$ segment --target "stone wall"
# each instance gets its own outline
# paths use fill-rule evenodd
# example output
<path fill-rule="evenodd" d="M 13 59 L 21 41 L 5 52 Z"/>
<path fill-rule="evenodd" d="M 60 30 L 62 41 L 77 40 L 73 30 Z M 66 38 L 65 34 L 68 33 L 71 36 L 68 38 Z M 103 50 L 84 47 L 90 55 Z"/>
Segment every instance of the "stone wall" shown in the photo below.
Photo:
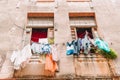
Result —
<path fill-rule="evenodd" d="M 27 24 L 27 13 L 30 12 L 53 12 L 54 14 L 54 28 L 58 30 L 56 31 L 54 36 L 55 38 L 55 43 L 58 43 L 60 47 L 60 52 L 61 60 L 60 65 L 61 71 L 56 75 L 64 75 L 69 73 L 71 74 L 75 74 L 74 61 L 72 56 L 69 56 L 69 57 L 65 55 L 65 49 L 66 49 L 65 45 L 63 45 L 61 44 L 68 42 L 66 41 L 71 41 L 71 37 L 69 21 L 69 15 L 67 15 L 71 12 L 95 12 L 96 16 L 97 26 L 98 24 L 98 30 L 100 34 L 104 39 L 104 40 L 108 42 L 111 48 L 116 49 L 114 50 L 118 53 L 118 57 L 117 59 L 113 61 L 112 69 L 114 69 L 114 71 L 115 75 L 119 76 L 120 74 L 120 63 L 119 61 L 120 57 L 119 53 L 120 53 L 119 49 L 120 43 L 119 33 L 120 35 L 120 27 L 119 29 L 120 23 L 119 24 L 120 18 L 120 13 L 119 15 L 120 9 L 120 1 L 118 0 L 92 0 L 92 2 L 67 2 L 64 0 L 55 0 L 55 2 L 38 2 L 40 3 L 29 2 L 29 0 L 24 1 L 14 0 L 0 0 L 0 44 L 0 49 L 5 51 L 2 53 L 6 54 L 11 51 L 12 54 L 12 51 L 17 49 L 21 49 L 24 45 L 25 44 L 29 43 L 30 35 L 27 36 L 25 32 L 25 28 Z M 69 67 L 68 71 L 66 68 L 68 68 Z"/>

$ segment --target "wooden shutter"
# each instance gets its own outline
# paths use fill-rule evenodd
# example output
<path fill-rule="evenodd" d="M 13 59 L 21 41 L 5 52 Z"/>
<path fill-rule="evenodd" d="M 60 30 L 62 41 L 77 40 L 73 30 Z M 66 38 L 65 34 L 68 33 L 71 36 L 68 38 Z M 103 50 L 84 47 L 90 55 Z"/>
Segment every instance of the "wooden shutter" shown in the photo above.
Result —
<path fill-rule="evenodd" d="M 95 20 L 94 17 L 74 17 L 70 18 L 70 26 L 79 27 L 87 27 L 96 26 Z"/>
<path fill-rule="evenodd" d="M 48 38 L 54 38 L 54 28 L 48 28 Z"/>
<path fill-rule="evenodd" d="M 54 28 L 48 28 L 48 36 L 47 34 L 49 44 L 54 44 Z"/>
<path fill-rule="evenodd" d="M 53 18 L 45 17 L 40 17 L 36 18 L 29 18 L 28 21 L 28 26 L 31 27 L 53 27 L 54 26 L 53 22 Z"/>
<path fill-rule="evenodd" d="M 73 40 L 77 39 L 77 35 L 76 28 L 74 27 L 72 28 L 71 29 L 71 35 Z"/>

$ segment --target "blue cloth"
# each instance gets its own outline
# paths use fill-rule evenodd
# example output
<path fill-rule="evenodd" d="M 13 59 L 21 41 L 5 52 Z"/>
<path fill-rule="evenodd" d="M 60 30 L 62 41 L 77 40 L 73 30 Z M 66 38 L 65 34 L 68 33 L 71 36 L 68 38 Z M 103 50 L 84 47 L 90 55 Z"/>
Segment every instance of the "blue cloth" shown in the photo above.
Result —
<path fill-rule="evenodd" d="M 105 51 L 106 52 L 110 52 L 110 48 L 109 48 L 107 43 L 105 41 L 101 40 L 98 38 L 96 38 L 95 43 L 98 48 Z"/>
<path fill-rule="evenodd" d="M 74 51 L 73 53 L 75 54 L 78 54 L 78 45 L 77 40 L 73 40 L 72 43 L 73 41 Z"/>
<path fill-rule="evenodd" d="M 78 51 L 79 53 L 82 48 L 82 39 L 80 38 L 79 37 L 77 41 L 78 47 Z"/>
<path fill-rule="evenodd" d="M 70 55 L 74 54 L 74 50 L 73 41 L 71 43 L 67 42 L 66 48 L 67 46 L 66 55 Z"/>
<path fill-rule="evenodd" d="M 51 53 L 51 48 L 49 44 L 43 44 L 42 48 L 42 52 L 45 53 Z"/>
<path fill-rule="evenodd" d="M 74 52 L 74 54 L 78 55 L 80 52 L 82 44 L 80 37 L 79 39 L 75 40 L 73 40 Z"/>
<path fill-rule="evenodd" d="M 90 42 L 88 38 L 88 37 L 87 33 L 82 40 L 82 48 L 84 49 L 84 53 L 87 54 L 89 53 L 91 47 Z"/>
<path fill-rule="evenodd" d="M 68 55 L 72 55 L 74 52 L 74 50 L 70 49 L 72 50 L 67 50 L 66 54 Z"/>

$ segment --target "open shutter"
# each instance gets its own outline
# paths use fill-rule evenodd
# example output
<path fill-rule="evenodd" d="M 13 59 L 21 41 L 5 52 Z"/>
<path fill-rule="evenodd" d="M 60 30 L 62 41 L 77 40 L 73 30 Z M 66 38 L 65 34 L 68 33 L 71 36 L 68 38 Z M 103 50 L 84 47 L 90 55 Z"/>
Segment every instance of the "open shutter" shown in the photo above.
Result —
<path fill-rule="evenodd" d="M 74 27 L 72 28 L 71 29 L 71 35 L 73 40 L 77 39 L 77 35 L 76 28 Z"/>
<path fill-rule="evenodd" d="M 74 17 L 70 18 L 70 24 L 71 28 L 72 26 L 77 27 L 92 27 L 96 26 L 95 20 L 94 17 Z"/>
<path fill-rule="evenodd" d="M 28 26 L 31 27 L 53 27 L 53 18 L 45 17 L 40 18 L 42 17 L 38 18 L 40 17 L 36 18 L 29 18 L 28 21 Z"/>

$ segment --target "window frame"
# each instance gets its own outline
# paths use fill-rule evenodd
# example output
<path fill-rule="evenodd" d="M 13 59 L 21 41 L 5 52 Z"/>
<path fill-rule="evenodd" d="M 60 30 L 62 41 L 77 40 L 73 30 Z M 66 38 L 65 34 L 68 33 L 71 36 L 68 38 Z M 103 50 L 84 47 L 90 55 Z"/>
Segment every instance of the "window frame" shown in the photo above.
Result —
<path fill-rule="evenodd" d="M 97 29 L 97 26 L 95 14 L 94 12 L 79 12 L 81 13 L 77 12 L 79 13 L 74 12 L 70 12 L 72 13 L 69 13 L 69 20 L 70 22 L 70 18 L 74 17 L 78 18 L 76 17 L 94 17 L 96 26 L 91 26 L 87 27 L 81 26 L 80 27 L 76 26 L 70 26 L 71 30 L 73 27 L 75 31 L 75 35 L 76 39 L 75 37 L 76 40 L 78 38 L 77 33 L 77 28 L 91 28 L 91 30 L 93 38 L 94 40 L 95 37 L 93 32 L 95 31 L 99 32 L 98 31 L 94 29 Z M 73 41 L 74 39 L 72 35 L 72 32 L 71 34 Z"/>

